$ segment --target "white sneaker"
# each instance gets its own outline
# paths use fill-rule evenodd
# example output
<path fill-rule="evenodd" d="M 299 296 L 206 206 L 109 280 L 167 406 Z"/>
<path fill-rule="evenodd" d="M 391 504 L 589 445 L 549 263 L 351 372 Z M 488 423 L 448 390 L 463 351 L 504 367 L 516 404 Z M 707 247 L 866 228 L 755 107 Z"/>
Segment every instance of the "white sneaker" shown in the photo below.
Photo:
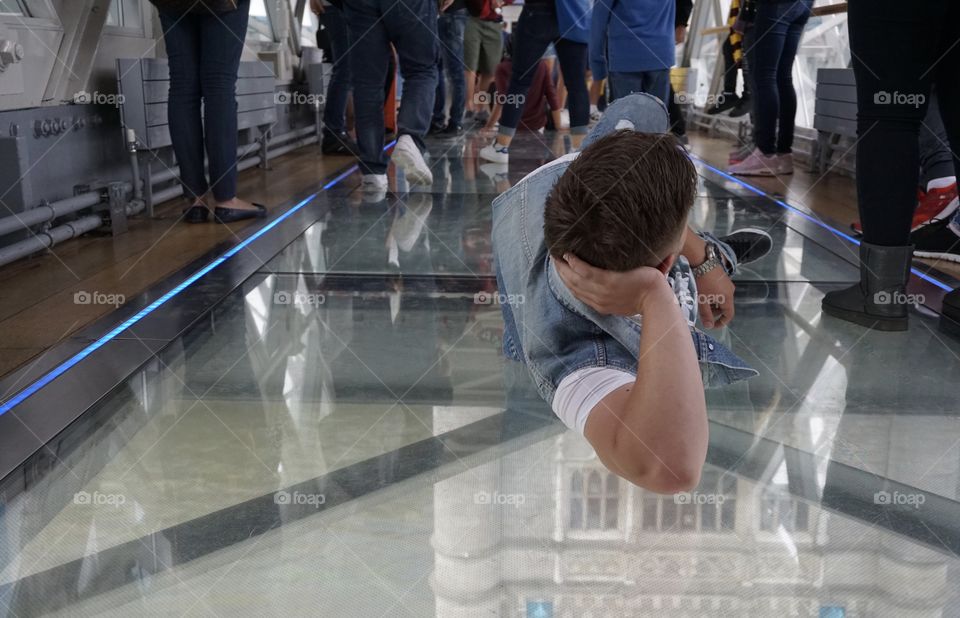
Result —
<path fill-rule="evenodd" d="M 388 180 L 386 174 L 363 174 L 361 185 L 361 190 L 364 194 L 364 201 L 369 202 L 376 202 L 385 199 L 388 186 Z"/>
<path fill-rule="evenodd" d="M 400 135 L 393 150 L 391 159 L 397 166 L 401 168 L 409 181 L 414 184 L 433 184 L 433 175 L 420 150 L 409 135 Z"/>
<path fill-rule="evenodd" d="M 759 148 L 755 148 L 747 158 L 740 162 L 729 167 L 727 171 L 730 174 L 748 176 L 774 176 L 777 172 L 779 165 L 777 155 L 765 155 Z"/>
<path fill-rule="evenodd" d="M 495 142 L 494 143 L 484 147 L 479 152 L 480 158 L 493 163 L 499 163 L 504 164 L 509 162 L 509 151 L 508 147 L 500 145 Z"/>

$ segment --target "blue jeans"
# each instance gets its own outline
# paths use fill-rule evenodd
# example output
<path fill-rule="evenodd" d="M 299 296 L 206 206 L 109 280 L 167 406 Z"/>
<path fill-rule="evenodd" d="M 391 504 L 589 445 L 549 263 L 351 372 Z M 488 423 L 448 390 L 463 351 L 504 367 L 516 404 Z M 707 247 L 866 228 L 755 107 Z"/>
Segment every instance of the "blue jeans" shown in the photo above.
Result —
<path fill-rule="evenodd" d="M 449 124 L 461 126 L 463 118 L 466 93 L 464 54 L 464 33 L 468 16 L 466 8 L 442 13 L 438 21 L 438 30 L 442 65 L 451 86 L 451 102 L 449 112 Z M 445 93 L 444 75 L 442 70 L 438 76 L 437 100 L 434 109 L 434 122 L 441 125 L 444 120 Z"/>
<path fill-rule="evenodd" d="M 755 132 L 756 145 L 764 154 L 791 153 L 792 147 L 797 101 L 792 79 L 792 69 L 804 28 L 810 16 L 813 0 L 799 0 L 795 2 L 759 3 L 753 29 L 754 44 L 746 49 L 751 69 L 754 88 Z"/>
<path fill-rule="evenodd" d="M 238 140 L 236 86 L 239 64 L 247 29 L 250 0 L 240 0 L 237 10 L 217 15 L 206 13 L 189 13 L 183 16 L 160 13 L 169 62 L 170 80 L 168 100 L 168 121 L 173 147 L 180 170 L 180 180 L 184 186 L 186 197 L 198 199 L 211 189 L 217 201 L 227 201 L 236 197 L 237 175 L 237 144 Z M 210 183 L 203 167 L 205 151 L 209 162 Z"/>
<path fill-rule="evenodd" d="M 350 46 L 348 29 L 342 11 L 333 5 L 328 5 L 318 19 L 328 33 L 332 55 L 332 71 L 327 88 L 323 117 L 324 132 L 328 134 L 339 135 L 346 131 L 346 115 L 347 103 L 351 86 L 351 71 L 348 54 Z"/>
<path fill-rule="evenodd" d="M 420 149 L 424 150 L 423 137 L 429 128 L 434 101 L 437 75 L 437 4 L 435 0 L 352 0 L 343 7 L 351 38 L 350 63 L 355 69 L 353 76 L 354 101 L 361 172 L 365 174 L 385 174 L 388 162 L 383 151 L 384 127 L 384 85 L 387 75 L 391 43 L 398 54 L 400 72 L 403 78 L 403 88 L 397 130 L 398 136 L 409 135 Z"/>
<path fill-rule="evenodd" d="M 513 38 L 513 48 L 512 71 L 506 100 L 512 102 L 503 104 L 499 134 L 513 136 L 520 119 L 526 96 L 535 74 L 537 65 L 550 43 L 554 44 L 561 71 L 568 91 L 568 104 L 570 112 L 570 133 L 587 134 L 589 119 L 589 98 L 585 78 L 587 68 L 588 50 L 587 45 L 559 37 L 556 7 L 525 5 L 515 27 Z"/>
<path fill-rule="evenodd" d="M 613 99 L 636 93 L 646 93 L 654 96 L 661 100 L 664 104 L 668 104 L 670 90 L 669 69 L 638 72 L 609 72 L 609 79 L 611 95 Z"/>

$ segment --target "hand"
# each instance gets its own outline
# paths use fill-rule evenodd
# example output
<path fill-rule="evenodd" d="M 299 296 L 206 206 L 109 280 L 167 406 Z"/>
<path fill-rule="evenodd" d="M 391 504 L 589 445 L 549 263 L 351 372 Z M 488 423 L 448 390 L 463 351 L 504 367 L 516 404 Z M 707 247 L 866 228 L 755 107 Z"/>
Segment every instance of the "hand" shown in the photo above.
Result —
<path fill-rule="evenodd" d="M 574 296 L 600 313 L 627 316 L 641 314 L 649 299 L 665 293 L 677 302 L 662 272 L 652 267 L 641 267 L 625 272 L 608 271 L 594 267 L 571 254 L 567 254 L 563 259 L 552 258 L 559 275 Z"/>
<path fill-rule="evenodd" d="M 717 328 L 728 325 L 734 317 L 734 296 L 735 286 L 722 267 L 718 266 L 696 280 L 698 295 L 699 317 L 705 328 Z"/>
<path fill-rule="evenodd" d="M 324 12 L 324 7 L 321 0 L 310 0 L 310 8 L 313 13 L 319 16 Z"/>
<path fill-rule="evenodd" d="M 687 26 L 679 26 L 675 28 L 675 44 L 681 44 L 685 42 L 687 30 Z"/>

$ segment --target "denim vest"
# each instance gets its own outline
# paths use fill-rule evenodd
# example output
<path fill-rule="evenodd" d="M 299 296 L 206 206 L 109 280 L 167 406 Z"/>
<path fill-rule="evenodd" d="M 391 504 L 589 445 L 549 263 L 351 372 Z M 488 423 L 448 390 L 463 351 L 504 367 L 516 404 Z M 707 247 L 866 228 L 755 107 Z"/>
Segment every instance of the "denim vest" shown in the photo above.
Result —
<path fill-rule="evenodd" d="M 560 158 L 532 173 L 493 201 L 493 239 L 499 295 L 505 326 L 503 349 L 508 358 L 525 363 L 542 397 L 550 404 L 561 379 L 578 369 L 606 366 L 636 374 L 642 322 L 626 317 L 600 314 L 574 296 L 561 280 L 550 259 L 543 239 L 543 211 L 548 192 L 576 155 L 572 154 Z M 758 373 L 724 346 L 705 333 L 691 327 L 692 342 L 700 362 L 704 386 L 716 387 L 754 376 Z M 687 278 L 693 283 L 688 262 L 680 258 L 669 275 L 674 281 Z M 733 256 L 728 247 L 721 247 L 726 255 Z"/>

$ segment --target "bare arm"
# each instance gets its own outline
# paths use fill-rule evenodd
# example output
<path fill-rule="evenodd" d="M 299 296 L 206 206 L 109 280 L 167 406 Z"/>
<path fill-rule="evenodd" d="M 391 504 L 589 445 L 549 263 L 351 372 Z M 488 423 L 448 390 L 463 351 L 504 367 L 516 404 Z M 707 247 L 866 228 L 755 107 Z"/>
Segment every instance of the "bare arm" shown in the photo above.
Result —
<path fill-rule="evenodd" d="M 633 385 L 623 387 L 604 398 L 589 415 L 584 434 L 606 467 L 631 482 L 654 492 L 673 493 L 696 487 L 705 458 L 708 439 L 708 426 L 701 373 L 688 326 L 678 305 L 676 297 L 660 271 L 644 267 L 624 273 L 614 273 L 593 268 L 579 260 L 567 258 L 570 264 L 556 260 L 557 271 L 576 296 L 599 311 L 624 315 L 641 314 L 643 322 L 636 379 Z M 621 300 L 616 306 L 594 306 L 599 290 L 617 288 Z"/>

